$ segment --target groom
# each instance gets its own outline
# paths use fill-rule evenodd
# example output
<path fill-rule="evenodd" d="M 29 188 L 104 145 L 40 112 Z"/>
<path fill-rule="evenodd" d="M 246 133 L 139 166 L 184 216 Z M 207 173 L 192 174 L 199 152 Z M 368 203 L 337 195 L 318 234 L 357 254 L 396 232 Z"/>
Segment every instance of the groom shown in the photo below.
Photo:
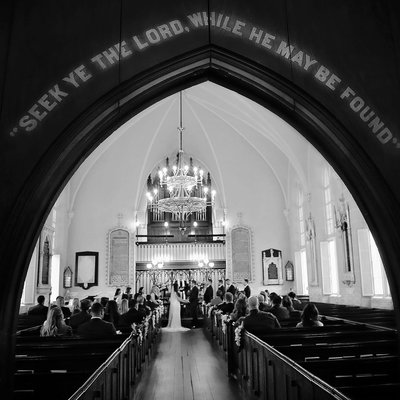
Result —
<path fill-rule="evenodd" d="M 192 318 L 192 328 L 196 328 L 198 324 L 198 314 L 197 316 L 198 310 L 198 295 L 199 291 L 195 280 L 191 280 L 191 288 L 189 298 L 189 309 L 190 315 Z"/>

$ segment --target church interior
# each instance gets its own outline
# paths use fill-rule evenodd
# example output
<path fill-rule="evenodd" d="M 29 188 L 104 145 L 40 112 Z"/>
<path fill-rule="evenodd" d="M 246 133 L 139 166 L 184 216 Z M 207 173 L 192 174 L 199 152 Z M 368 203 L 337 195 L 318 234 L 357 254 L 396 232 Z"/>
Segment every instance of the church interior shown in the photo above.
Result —
<path fill-rule="evenodd" d="M 342 0 L 323 6 L 317 2 L 257 0 L 245 7 L 239 0 L 197 0 L 190 2 L 156 0 L 152 6 L 102 0 L 94 7 L 88 3 L 44 2 L 38 5 L 8 0 L 0 5 L 0 78 L 0 179 L 4 188 L 0 205 L 0 340 L 0 381 L 6 399 L 124 400 L 195 399 L 354 399 L 397 398 L 400 391 L 399 314 L 400 286 L 400 200 L 399 177 L 400 121 L 395 99 L 400 87 L 399 65 L 400 55 L 399 6 L 393 1 L 366 0 L 361 8 Z"/>

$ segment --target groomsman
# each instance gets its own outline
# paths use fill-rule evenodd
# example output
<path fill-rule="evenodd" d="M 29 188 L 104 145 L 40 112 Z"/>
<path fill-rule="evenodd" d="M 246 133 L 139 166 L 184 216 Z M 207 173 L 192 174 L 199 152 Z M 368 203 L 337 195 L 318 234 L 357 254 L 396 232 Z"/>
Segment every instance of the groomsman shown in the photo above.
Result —
<path fill-rule="evenodd" d="M 205 303 L 206 304 L 210 303 L 211 299 L 212 301 L 213 295 L 212 280 L 210 277 L 208 280 L 208 285 L 204 293 L 203 299 Z"/>
<path fill-rule="evenodd" d="M 236 289 L 234 285 L 230 283 L 232 282 L 231 281 L 228 277 L 225 281 L 226 285 L 226 292 L 228 292 L 232 294 L 234 296 L 236 292 Z"/>
<path fill-rule="evenodd" d="M 189 308 L 190 314 L 192 318 L 192 328 L 196 328 L 198 325 L 198 295 L 199 291 L 195 280 L 191 280 L 191 288 L 189 298 Z"/>
<path fill-rule="evenodd" d="M 247 298 L 249 298 L 251 295 L 251 291 L 250 287 L 248 283 L 249 282 L 248 279 L 244 279 L 244 283 L 245 287 L 244 288 L 244 292 Z"/>
<path fill-rule="evenodd" d="M 219 283 L 218 291 L 220 291 L 221 295 L 221 300 L 223 300 L 225 293 L 226 292 L 225 287 L 223 283 L 223 280 L 221 279 L 220 278 Z"/>

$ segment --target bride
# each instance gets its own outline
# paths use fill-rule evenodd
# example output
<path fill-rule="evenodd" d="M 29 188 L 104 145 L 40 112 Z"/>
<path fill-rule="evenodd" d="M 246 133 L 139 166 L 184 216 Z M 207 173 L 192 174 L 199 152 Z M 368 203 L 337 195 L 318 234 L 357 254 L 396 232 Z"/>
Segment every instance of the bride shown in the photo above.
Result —
<path fill-rule="evenodd" d="M 178 287 L 177 283 L 174 283 L 171 291 L 169 311 L 169 318 L 167 327 L 163 329 L 163 331 L 172 332 L 181 332 L 190 330 L 190 329 L 182 327 L 181 324 L 180 310 L 181 308 L 180 304 L 183 303 L 188 304 L 188 301 L 181 299 L 178 293 Z"/>

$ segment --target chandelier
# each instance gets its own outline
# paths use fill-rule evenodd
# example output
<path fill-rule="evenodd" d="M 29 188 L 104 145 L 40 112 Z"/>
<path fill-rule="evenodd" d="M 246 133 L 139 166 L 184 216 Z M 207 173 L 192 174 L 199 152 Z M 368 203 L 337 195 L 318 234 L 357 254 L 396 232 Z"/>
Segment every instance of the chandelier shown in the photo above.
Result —
<path fill-rule="evenodd" d="M 180 92 L 180 105 L 179 114 L 180 118 L 178 130 L 179 132 L 179 152 L 177 158 L 177 164 L 170 169 L 166 167 L 158 171 L 159 184 L 161 188 L 165 187 L 168 192 L 168 197 L 159 198 L 159 191 L 156 187 L 152 193 L 148 192 L 147 196 L 150 208 L 155 209 L 159 212 L 165 212 L 175 214 L 181 223 L 186 220 L 189 215 L 196 212 L 204 212 L 207 206 L 211 206 L 214 204 L 215 190 L 210 191 L 208 187 L 204 185 L 204 171 L 198 168 L 184 164 L 184 152 L 182 146 L 182 136 L 184 128 L 182 124 L 182 92 Z"/>

